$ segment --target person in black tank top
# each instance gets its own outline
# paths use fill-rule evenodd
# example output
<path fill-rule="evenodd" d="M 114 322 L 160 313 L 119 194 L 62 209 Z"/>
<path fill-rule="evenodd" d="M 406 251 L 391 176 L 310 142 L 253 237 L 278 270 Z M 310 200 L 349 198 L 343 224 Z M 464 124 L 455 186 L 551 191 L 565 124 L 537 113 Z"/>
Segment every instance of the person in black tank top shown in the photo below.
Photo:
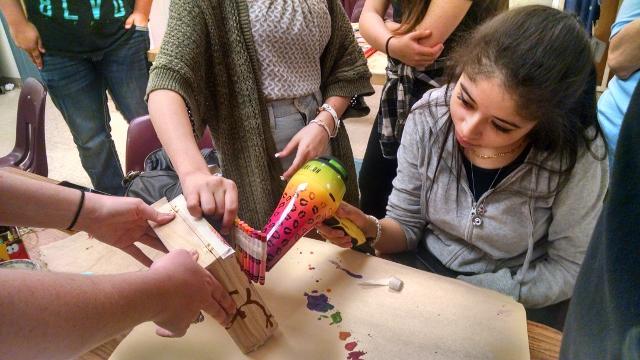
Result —
<path fill-rule="evenodd" d="M 0 8 L 8 20 L 14 40 L 18 46 L 26 51 L 36 65 L 54 103 L 68 124 L 79 152 L 82 164 L 95 189 L 118 196 L 124 193 L 122 168 L 110 132 L 110 120 L 107 102 L 107 91 L 127 122 L 149 113 L 144 98 L 148 77 L 149 65 L 146 56 L 149 45 L 147 22 L 151 4 L 151 0 L 106 0 L 84 1 L 52 0 L 25 0 L 26 18 L 19 0 L 0 1 Z"/>

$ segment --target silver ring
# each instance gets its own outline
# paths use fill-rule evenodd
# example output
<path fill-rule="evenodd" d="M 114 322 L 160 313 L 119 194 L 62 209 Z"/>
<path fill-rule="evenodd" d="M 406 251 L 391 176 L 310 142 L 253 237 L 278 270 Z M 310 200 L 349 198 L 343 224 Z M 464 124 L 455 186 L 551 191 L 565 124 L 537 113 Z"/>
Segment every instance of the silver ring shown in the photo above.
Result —
<path fill-rule="evenodd" d="M 197 324 L 203 322 L 205 318 L 204 317 L 203 313 L 200 311 L 197 318 L 193 321 L 193 324 Z"/>

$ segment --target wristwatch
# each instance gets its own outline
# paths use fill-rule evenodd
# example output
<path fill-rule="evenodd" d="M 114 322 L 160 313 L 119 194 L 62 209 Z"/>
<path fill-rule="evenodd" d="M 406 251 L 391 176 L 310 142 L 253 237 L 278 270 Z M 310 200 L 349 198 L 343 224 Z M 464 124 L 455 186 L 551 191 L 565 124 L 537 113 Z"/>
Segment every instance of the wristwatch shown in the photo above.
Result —
<path fill-rule="evenodd" d="M 320 108 L 319 106 L 317 113 L 319 113 L 322 111 L 326 111 L 332 116 L 335 125 L 333 131 L 330 135 L 330 139 L 336 136 L 338 132 L 341 122 L 336 112 L 332 106 L 326 103 L 324 103 Z"/>

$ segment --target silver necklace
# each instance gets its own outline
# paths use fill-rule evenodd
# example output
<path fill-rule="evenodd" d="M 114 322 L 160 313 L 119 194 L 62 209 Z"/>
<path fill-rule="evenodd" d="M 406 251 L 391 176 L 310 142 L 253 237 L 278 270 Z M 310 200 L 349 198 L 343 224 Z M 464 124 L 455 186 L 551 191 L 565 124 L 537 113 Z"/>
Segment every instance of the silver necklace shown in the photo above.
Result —
<path fill-rule="evenodd" d="M 471 167 L 472 183 L 473 199 L 472 208 L 470 214 L 472 218 L 472 224 L 477 227 L 483 224 L 483 217 L 486 213 L 486 209 L 484 205 L 485 199 L 483 199 L 479 204 L 476 200 L 475 178 L 473 170 L 474 166 L 472 162 L 470 162 Z M 494 184 L 503 168 L 502 166 L 498 171 L 496 175 L 490 185 L 488 191 L 492 189 Z"/>

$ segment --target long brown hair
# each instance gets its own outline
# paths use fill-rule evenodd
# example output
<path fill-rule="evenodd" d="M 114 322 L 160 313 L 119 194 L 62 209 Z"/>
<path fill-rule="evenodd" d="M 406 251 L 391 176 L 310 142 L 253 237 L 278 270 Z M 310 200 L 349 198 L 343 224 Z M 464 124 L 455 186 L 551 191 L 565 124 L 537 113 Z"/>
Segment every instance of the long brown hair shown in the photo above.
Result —
<path fill-rule="evenodd" d="M 414 30 L 423 21 L 431 2 L 430 0 L 400 0 L 401 10 L 402 8 L 401 26 L 396 30 L 395 34 L 406 34 Z M 460 25 L 470 24 L 470 26 L 474 26 L 508 8 L 508 0 L 476 0 Z"/>
<path fill-rule="evenodd" d="M 573 15 L 543 5 L 531 5 L 517 8 L 504 13 L 478 27 L 450 56 L 448 66 L 447 98 L 455 83 L 463 73 L 472 81 L 489 78 L 499 79 L 504 87 L 513 94 L 520 115 L 537 123 L 527 136 L 533 150 L 540 152 L 544 156 L 538 161 L 528 162 L 533 165 L 559 175 L 559 181 L 547 193 L 534 194 L 541 196 L 551 196 L 567 183 L 578 158 L 584 151 L 588 151 L 594 159 L 601 161 L 606 159 L 606 146 L 599 150 L 596 141 L 605 141 L 596 116 L 595 69 L 588 34 Z M 440 139 L 436 169 L 440 164 L 447 139 L 452 135 L 453 129 L 452 118 L 448 115 L 445 133 Z M 458 180 L 460 177 L 460 151 L 454 151 L 452 160 L 457 166 Z"/>

